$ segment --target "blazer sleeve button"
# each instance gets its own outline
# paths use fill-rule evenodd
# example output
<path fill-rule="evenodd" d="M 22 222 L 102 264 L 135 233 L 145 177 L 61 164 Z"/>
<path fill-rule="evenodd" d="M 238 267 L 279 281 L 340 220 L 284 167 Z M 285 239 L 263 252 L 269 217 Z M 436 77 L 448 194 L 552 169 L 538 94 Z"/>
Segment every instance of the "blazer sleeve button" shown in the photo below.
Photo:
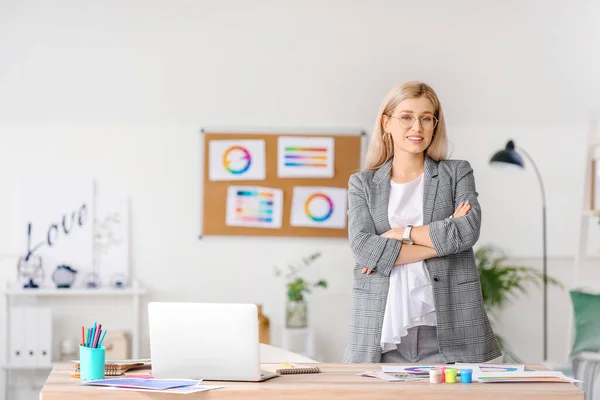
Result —
<path fill-rule="evenodd" d="M 438 283 L 439 279 L 438 277 L 434 277 L 433 279 L 436 283 L 437 281 Z"/>

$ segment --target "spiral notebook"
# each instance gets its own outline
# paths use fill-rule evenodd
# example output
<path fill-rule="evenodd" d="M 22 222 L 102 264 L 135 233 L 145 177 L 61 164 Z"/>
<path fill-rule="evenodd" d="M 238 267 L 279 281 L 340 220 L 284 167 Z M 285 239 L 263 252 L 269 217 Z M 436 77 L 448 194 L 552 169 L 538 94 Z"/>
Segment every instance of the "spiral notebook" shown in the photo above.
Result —
<path fill-rule="evenodd" d="M 139 368 L 143 368 L 148 363 L 142 362 L 131 362 L 129 363 L 109 362 L 105 364 L 105 376 L 121 376 L 126 372 L 133 369 Z M 80 373 L 80 366 L 78 362 L 74 364 L 74 371 L 70 372 L 73 377 L 78 377 Z"/>
<path fill-rule="evenodd" d="M 286 363 L 282 363 L 286 368 L 280 368 L 276 370 L 277 374 L 285 375 L 290 374 L 300 374 L 321 373 L 320 369 L 316 366 L 304 366 L 294 365 Z"/>

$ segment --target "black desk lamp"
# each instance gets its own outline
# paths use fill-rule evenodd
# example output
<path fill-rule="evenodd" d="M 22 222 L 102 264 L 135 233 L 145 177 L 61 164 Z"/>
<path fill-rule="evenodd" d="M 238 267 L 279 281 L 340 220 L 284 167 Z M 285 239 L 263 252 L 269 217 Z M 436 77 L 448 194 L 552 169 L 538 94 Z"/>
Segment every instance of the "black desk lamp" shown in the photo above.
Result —
<path fill-rule="evenodd" d="M 546 197 L 543 182 L 539 171 L 533 160 L 528 153 L 519 147 L 519 152 L 523 153 L 530 162 L 534 169 L 540 185 L 542 200 L 543 232 L 543 356 L 545 362 L 547 359 L 547 258 L 546 235 Z M 514 142 L 511 140 L 507 142 L 505 149 L 496 152 L 490 160 L 490 164 L 507 164 L 517 166 L 521 168 L 526 167 L 520 154 L 516 151 Z"/>

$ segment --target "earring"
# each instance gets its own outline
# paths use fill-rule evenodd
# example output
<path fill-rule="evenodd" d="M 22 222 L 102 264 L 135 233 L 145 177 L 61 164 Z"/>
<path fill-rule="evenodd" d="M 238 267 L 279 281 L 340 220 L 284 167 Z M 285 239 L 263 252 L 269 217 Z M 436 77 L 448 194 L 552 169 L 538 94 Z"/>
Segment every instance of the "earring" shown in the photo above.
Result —
<path fill-rule="evenodd" d="M 390 139 L 391 135 L 391 133 L 386 131 L 382 136 L 384 141 L 386 141 Z"/>

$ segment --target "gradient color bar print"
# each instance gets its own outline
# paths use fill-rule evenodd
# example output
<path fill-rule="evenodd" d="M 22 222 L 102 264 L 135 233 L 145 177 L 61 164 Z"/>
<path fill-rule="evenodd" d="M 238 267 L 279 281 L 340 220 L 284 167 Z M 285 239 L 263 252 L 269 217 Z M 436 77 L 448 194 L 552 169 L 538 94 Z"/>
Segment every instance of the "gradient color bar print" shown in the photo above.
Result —
<path fill-rule="evenodd" d="M 272 223 L 273 221 L 274 203 L 274 195 L 270 192 L 255 190 L 238 190 L 236 193 L 236 205 L 235 209 L 236 215 L 236 219 L 241 222 L 255 222 Z"/>
<path fill-rule="evenodd" d="M 284 157 L 285 161 L 284 165 L 287 167 L 310 167 L 323 168 L 327 167 L 327 163 L 328 157 L 327 153 L 328 149 L 323 147 L 290 147 L 288 146 L 284 148 Z"/>

